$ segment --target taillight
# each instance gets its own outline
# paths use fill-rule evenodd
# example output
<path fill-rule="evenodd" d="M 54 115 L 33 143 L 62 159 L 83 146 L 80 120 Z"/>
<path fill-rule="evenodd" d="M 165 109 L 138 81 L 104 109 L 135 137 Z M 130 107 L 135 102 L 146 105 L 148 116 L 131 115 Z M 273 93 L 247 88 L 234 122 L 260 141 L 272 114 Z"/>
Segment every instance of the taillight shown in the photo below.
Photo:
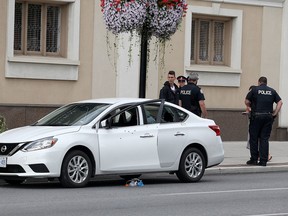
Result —
<path fill-rule="evenodd" d="M 209 125 L 209 128 L 213 130 L 216 134 L 216 136 L 220 136 L 221 134 L 220 127 L 217 125 Z"/>

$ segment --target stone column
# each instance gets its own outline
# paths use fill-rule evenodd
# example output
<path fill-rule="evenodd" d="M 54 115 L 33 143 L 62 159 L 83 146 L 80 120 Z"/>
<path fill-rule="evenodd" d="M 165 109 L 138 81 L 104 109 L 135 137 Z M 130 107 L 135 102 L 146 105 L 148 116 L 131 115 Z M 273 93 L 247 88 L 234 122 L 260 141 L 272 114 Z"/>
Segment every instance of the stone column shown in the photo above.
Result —
<path fill-rule="evenodd" d="M 118 48 L 117 53 L 118 53 L 116 65 L 116 97 L 133 97 L 138 98 L 139 94 L 139 82 L 140 60 L 140 43 L 141 37 L 134 30 L 133 32 L 121 33 L 118 37 L 118 42 L 117 44 Z"/>
<path fill-rule="evenodd" d="M 288 60 L 287 62 L 288 56 L 288 1 L 286 0 L 284 3 L 283 10 L 282 15 L 283 13 L 282 26 L 282 33 L 281 50 L 280 71 L 280 78 L 279 89 L 279 93 L 283 101 L 283 105 L 279 116 L 279 127 L 287 128 L 288 126 L 288 106 L 287 102 L 288 94 L 287 88 L 288 76 Z"/>

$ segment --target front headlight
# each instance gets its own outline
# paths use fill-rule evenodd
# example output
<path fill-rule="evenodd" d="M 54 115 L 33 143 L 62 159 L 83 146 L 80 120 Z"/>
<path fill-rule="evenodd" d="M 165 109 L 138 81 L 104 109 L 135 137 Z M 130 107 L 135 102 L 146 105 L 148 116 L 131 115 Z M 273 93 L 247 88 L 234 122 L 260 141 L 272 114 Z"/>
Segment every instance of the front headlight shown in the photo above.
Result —
<path fill-rule="evenodd" d="M 58 139 L 56 138 L 50 137 L 46 137 L 48 138 L 45 138 L 38 140 L 32 142 L 26 145 L 22 150 L 22 151 L 26 152 L 39 150 L 49 148 L 56 144 L 56 143 Z"/>

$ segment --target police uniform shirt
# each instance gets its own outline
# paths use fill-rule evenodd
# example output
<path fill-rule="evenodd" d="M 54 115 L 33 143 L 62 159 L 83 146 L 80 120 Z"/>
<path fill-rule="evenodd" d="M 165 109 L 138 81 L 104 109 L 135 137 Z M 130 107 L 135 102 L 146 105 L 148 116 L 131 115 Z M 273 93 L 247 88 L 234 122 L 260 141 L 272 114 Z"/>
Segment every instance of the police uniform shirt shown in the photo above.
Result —
<path fill-rule="evenodd" d="M 193 112 L 195 111 L 197 112 L 201 112 L 200 106 L 199 103 L 200 100 L 205 100 L 204 94 L 202 92 L 201 88 L 197 86 L 193 83 L 188 83 L 188 84 L 182 87 L 180 91 L 179 99 L 180 99 L 182 103 L 182 107 Z"/>
<path fill-rule="evenodd" d="M 281 99 L 277 92 L 272 88 L 264 84 L 259 85 L 261 86 L 257 86 L 251 89 L 248 93 L 246 97 L 246 99 L 250 101 L 251 103 L 251 109 L 252 113 L 273 113 L 273 102 L 278 103 Z"/>

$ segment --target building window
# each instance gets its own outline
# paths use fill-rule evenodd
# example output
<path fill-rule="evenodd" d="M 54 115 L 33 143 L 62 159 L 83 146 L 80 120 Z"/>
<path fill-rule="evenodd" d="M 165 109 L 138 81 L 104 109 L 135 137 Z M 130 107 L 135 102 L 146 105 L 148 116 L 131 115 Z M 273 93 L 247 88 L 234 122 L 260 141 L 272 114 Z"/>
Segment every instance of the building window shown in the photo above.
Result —
<path fill-rule="evenodd" d="M 61 5 L 53 5 L 36 3 L 22 2 L 20 1 L 15 3 L 14 36 L 14 53 L 17 54 L 27 55 L 56 56 L 64 56 L 65 54 L 63 49 L 64 45 L 62 44 L 65 37 L 64 35 L 63 22 L 62 20 L 65 9 L 65 6 Z"/>
<path fill-rule="evenodd" d="M 185 56 L 184 61 L 186 76 L 193 72 L 197 72 L 201 77 L 199 84 L 203 86 L 220 86 L 239 87 L 242 70 L 241 68 L 242 44 L 242 38 L 243 32 L 242 28 L 243 22 L 243 11 L 241 10 L 222 8 L 222 3 L 214 3 L 210 6 L 206 7 L 207 6 L 188 5 L 188 9 L 186 14 L 185 31 Z"/>
<path fill-rule="evenodd" d="M 191 54 L 190 58 L 191 64 L 221 65 L 229 65 L 229 53 L 230 43 L 229 37 L 231 37 L 230 19 L 216 19 L 201 17 L 197 17 L 192 19 L 191 34 Z"/>
<path fill-rule="evenodd" d="M 7 17 L 7 47 L 6 52 L 7 60 L 5 78 L 33 79 L 48 80 L 78 80 L 78 76 L 80 61 L 79 57 L 80 31 L 80 0 L 8 0 L 7 5 L 8 10 Z"/>

